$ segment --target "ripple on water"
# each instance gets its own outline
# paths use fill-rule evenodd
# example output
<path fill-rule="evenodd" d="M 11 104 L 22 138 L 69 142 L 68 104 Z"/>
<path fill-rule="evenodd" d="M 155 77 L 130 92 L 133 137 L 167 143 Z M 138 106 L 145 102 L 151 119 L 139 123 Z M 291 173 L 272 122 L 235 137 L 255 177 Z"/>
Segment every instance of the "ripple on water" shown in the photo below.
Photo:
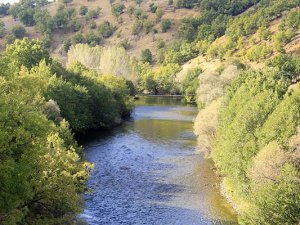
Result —
<path fill-rule="evenodd" d="M 211 170 L 212 164 L 195 151 L 196 145 L 195 137 L 192 132 L 192 121 L 196 113 L 195 108 L 177 105 L 151 106 L 143 104 L 143 106 L 137 106 L 134 115 L 133 121 L 126 123 L 112 132 L 108 135 L 91 140 L 86 145 L 86 153 L 87 159 L 95 164 L 95 169 L 88 182 L 88 186 L 93 189 L 92 193 L 85 195 L 86 208 L 80 216 L 89 224 L 114 225 L 120 224 L 179 225 L 224 224 L 234 224 L 235 216 L 219 193 L 216 185 L 219 181 Z"/>

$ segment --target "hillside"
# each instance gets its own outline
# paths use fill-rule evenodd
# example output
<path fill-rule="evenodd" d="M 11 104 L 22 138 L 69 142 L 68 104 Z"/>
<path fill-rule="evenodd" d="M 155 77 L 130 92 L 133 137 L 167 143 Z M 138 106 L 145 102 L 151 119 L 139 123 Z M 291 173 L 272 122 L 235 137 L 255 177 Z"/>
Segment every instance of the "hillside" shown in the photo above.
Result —
<path fill-rule="evenodd" d="M 168 5 L 167 1 L 144 0 L 139 6 L 134 0 L 128 1 L 114 1 L 114 5 L 123 3 L 125 7 L 124 12 L 118 17 L 112 15 L 112 5 L 109 0 L 99 0 L 87 1 L 75 0 L 65 5 L 69 9 L 74 8 L 78 14 L 80 7 L 85 6 L 91 10 L 101 7 L 99 16 L 88 21 L 86 20 L 85 16 L 76 15 L 76 21 L 80 22 L 82 26 L 79 31 L 75 32 L 70 27 L 72 22 L 69 22 L 68 29 L 55 29 L 51 35 L 51 53 L 56 58 L 65 60 L 66 53 L 63 49 L 63 42 L 69 39 L 76 34 L 81 33 L 84 35 L 91 31 L 96 31 L 98 28 L 92 29 L 89 26 L 90 22 L 94 21 L 98 27 L 105 21 L 110 22 L 115 28 L 113 34 L 101 42 L 101 45 L 106 46 L 115 46 L 125 42 L 128 47 L 128 52 L 135 57 L 140 58 L 142 50 L 147 48 L 151 50 L 155 55 L 157 51 L 157 45 L 160 40 L 169 43 L 179 39 L 177 31 L 181 19 L 198 15 L 199 13 L 197 9 L 187 9 L 181 8 L 177 9 L 174 5 Z M 148 34 L 144 29 L 137 34 L 132 34 L 133 27 L 136 22 L 141 20 L 134 15 L 130 15 L 128 11 L 129 8 L 138 9 L 145 15 L 146 19 L 152 25 Z M 0 19 L 4 22 L 8 34 L 13 25 L 23 25 L 18 19 L 16 20 L 11 16 L 5 16 Z M 43 35 L 33 26 L 26 26 L 26 37 L 43 39 Z M 50 3 L 42 7 L 50 12 L 51 16 L 55 16 L 59 6 L 64 5 L 61 1 Z M 166 33 L 161 31 L 161 21 L 168 19 L 173 23 Z M 156 13 L 151 12 L 149 6 L 152 2 L 159 10 L 162 10 L 162 17 L 157 21 Z M 0 48 L 2 51 L 5 47 L 5 40 L 0 38 Z"/>

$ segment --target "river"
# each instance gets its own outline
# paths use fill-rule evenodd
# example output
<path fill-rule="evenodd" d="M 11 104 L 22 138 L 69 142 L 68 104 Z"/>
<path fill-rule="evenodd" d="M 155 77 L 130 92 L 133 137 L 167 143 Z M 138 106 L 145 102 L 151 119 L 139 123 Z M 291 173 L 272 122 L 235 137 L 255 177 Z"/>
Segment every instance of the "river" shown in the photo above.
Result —
<path fill-rule="evenodd" d="M 86 136 L 82 142 L 86 149 L 87 160 L 94 163 L 95 169 L 88 182 L 88 187 L 92 189 L 91 193 L 85 195 L 85 209 L 80 217 L 90 225 L 116 225 L 120 224 L 129 225 L 192 225 L 215 224 L 236 224 L 236 217 L 228 204 L 220 194 L 218 185 L 219 181 L 212 169 L 213 165 L 211 161 L 204 158 L 202 154 L 197 151 L 197 142 L 193 132 L 193 120 L 197 113 L 197 108 L 183 105 L 179 98 L 155 97 L 144 97 L 137 101 L 131 120 L 126 122 L 121 126 L 108 132 L 94 132 Z"/>

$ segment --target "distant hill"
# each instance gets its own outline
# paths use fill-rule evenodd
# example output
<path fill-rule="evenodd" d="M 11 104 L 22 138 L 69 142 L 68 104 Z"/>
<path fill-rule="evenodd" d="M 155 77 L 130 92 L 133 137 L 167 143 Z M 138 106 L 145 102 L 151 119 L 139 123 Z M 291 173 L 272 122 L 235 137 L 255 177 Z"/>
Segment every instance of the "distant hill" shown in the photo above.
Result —
<path fill-rule="evenodd" d="M 124 11 L 118 18 L 112 14 L 112 5 L 109 0 L 97 0 L 89 1 L 75 0 L 67 4 L 63 4 L 62 1 L 57 1 L 43 6 L 43 9 L 47 9 L 50 13 L 54 17 L 59 7 L 63 5 L 68 9 L 74 8 L 77 12 L 76 19 L 82 26 L 76 33 L 70 28 L 73 21 L 69 21 L 68 29 L 54 29 L 51 36 L 51 52 L 54 57 L 61 59 L 65 59 L 66 54 L 63 50 L 63 42 L 69 39 L 73 36 L 80 33 L 85 34 L 93 30 L 97 36 L 97 28 L 93 29 L 89 28 L 92 21 L 94 21 L 97 26 L 101 25 L 104 21 L 108 21 L 111 25 L 115 27 L 113 34 L 111 36 L 104 39 L 101 44 L 105 46 L 124 44 L 128 50 L 130 54 L 138 58 L 140 57 L 142 49 L 148 48 L 155 54 L 157 51 L 157 44 L 159 41 L 163 41 L 167 43 L 179 39 L 177 32 L 177 29 L 181 19 L 188 17 L 197 16 L 199 13 L 197 9 L 188 9 L 182 8 L 178 9 L 173 5 L 169 5 L 167 1 L 143 0 L 139 6 L 134 0 L 122 1 L 114 1 L 113 5 L 124 4 L 125 8 Z M 85 6 L 90 10 L 88 11 L 97 9 L 97 6 L 101 8 L 98 18 L 94 18 L 87 21 L 84 16 L 79 15 L 80 7 Z M 14 25 L 22 25 L 19 19 L 15 19 L 9 15 L 1 18 L 5 25 L 8 34 Z M 33 26 L 25 26 L 27 32 L 26 36 L 30 38 L 38 38 L 42 39 L 42 34 Z M 166 32 L 162 32 L 161 24 L 163 20 L 171 20 L 171 27 Z M 139 26 L 139 24 L 137 24 L 143 20 L 149 24 L 144 26 L 137 34 L 133 34 L 133 26 Z M 161 10 L 162 14 L 161 19 L 157 20 L 157 14 L 150 11 L 150 5 L 152 4 L 157 7 L 156 12 Z M 5 43 L 4 39 L 0 39 L 0 49 L 4 49 Z M 145 19 L 137 18 L 137 13 L 142 13 Z M 145 31 L 145 26 L 150 26 L 149 33 Z M 131 9 L 133 11 L 131 16 L 129 13 Z"/>

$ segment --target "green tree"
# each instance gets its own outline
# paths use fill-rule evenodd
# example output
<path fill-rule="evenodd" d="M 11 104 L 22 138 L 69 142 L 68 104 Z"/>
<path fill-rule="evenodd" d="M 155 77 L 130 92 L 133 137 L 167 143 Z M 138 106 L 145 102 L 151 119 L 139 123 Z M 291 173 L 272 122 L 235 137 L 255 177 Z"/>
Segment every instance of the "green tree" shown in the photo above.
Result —
<path fill-rule="evenodd" d="M 49 12 L 48 10 L 44 9 L 40 9 L 35 11 L 34 18 L 36 25 L 37 30 L 43 34 L 45 33 L 50 35 L 52 33 L 53 27 L 53 22 L 52 17 Z"/>
<path fill-rule="evenodd" d="M 153 59 L 152 58 L 152 53 L 149 49 L 146 49 L 142 50 L 142 52 L 141 59 L 143 63 L 149 63 L 151 64 Z"/>
<path fill-rule="evenodd" d="M 15 25 L 14 27 L 13 25 L 11 32 L 12 30 L 12 34 L 16 37 L 14 38 L 18 38 L 20 39 L 24 37 L 25 37 L 26 33 L 26 29 L 21 25 Z"/>
<path fill-rule="evenodd" d="M 124 11 L 125 7 L 126 8 L 124 4 L 114 4 L 111 9 L 112 13 L 115 17 L 119 17 Z"/>
<path fill-rule="evenodd" d="M 54 17 L 53 18 L 53 22 L 54 28 L 59 29 L 66 28 L 68 26 L 69 20 L 69 14 L 67 10 L 64 6 L 60 6 L 57 11 Z"/>
<path fill-rule="evenodd" d="M 1 16 L 5 16 L 8 15 L 8 11 L 10 7 L 10 4 L 8 3 L 4 4 L 3 2 L 0 6 L 0 14 Z"/>
<path fill-rule="evenodd" d="M 154 80 L 156 84 L 156 87 L 157 93 L 162 94 L 173 94 L 178 93 L 178 87 L 175 79 L 176 75 L 180 70 L 181 69 L 179 65 L 177 64 L 171 63 L 164 66 L 160 66 L 154 74 Z"/>
<path fill-rule="evenodd" d="M 156 13 L 156 20 L 158 23 L 161 19 L 164 13 L 164 11 L 160 8 L 157 10 L 156 11 L 155 15 Z"/>
<path fill-rule="evenodd" d="M 161 21 L 161 26 L 162 32 L 166 32 L 170 29 L 172 24 L 171 20 L 167 19 L 165 19 Z"/>
<path fill-rule="evenodd" d="M 109 21 L 105 21 L 98 26 L 98 30 L 100 35 L 105 38 L 109 38 L 111 35 L 112 37 L 112 35 L 116 29 Z"/>
<path fill-rule="evenodd" d="M 21 40 L 17 40 L 12 44 L 7 46 L 5 52 L 4 50 L 3 56 L 1 62 L 6 65 L 7 71 L 2 71 L 5 73 L 1 75 L 7 75 L 19 72 L 19 71 L 22 65 L 29 69 L 39 64 L 40 61 L 44 59 L 48 62 L 49 60 L 49 53 L 43 49 L 42 43 L 39 41 L 34 39 L 30 40 L 26 38 L 25 38 Z"/>

